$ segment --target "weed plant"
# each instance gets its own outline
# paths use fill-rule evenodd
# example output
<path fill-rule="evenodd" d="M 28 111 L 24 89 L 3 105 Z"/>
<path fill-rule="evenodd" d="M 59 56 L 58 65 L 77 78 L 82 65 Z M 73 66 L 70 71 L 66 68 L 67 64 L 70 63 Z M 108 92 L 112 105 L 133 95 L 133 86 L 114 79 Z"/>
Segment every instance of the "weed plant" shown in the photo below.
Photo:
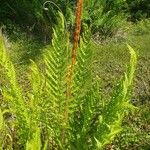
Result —
<path fill-rule="evenodd" d="M 116 87 L 109 102 L 105 102 L 101 96 L 100 89 L 100 82 L 98 77 L 93 79 L 91 73 L 91 64 L 93 51 L 91 47 L 91 41 L 88 35 L 88 28 L 85 35 L 80 40 L 79 49 L 78 47 L 76 62 L 73 71 L 71 82 L 71 92 L 69 97 L 66 96 L 70 65 L 71 63 L 71 50 L 68 33 L 65 29 L 63 15 L 59 13 L 59 24 L 54 28 L 53 33 L 52 46 L 48 48 L 43 57 L 44 67 L 41 71 L 33 60 L 31 60 L 30 73 L 28 74 L 28 78 L 31 88 L 24 96 L 22 86 L 17 82 L 15 68 L 7 54 L 7 50 L 5 45 L 5 41 L 2 35 L 0 37 L 0 59 L 1 79 L 4 78 L 4 83 L 1 84 L 0 126 L 0 149 L 15 149 L 13 150 L 22 149 L 30 150 L 63 149 L 77 150 L 98 149 L 103 149 L 106 145 L 112 141 L 116 134 L 118 134 L 122 129 L 121 124 L 124 117 L 133 106 L 130 103 L 130 93 L 136 65 L 136 55 L 133 49 L 129 46 L 128 46 L 131 58 L 127 71 L 123 76 Z"/>

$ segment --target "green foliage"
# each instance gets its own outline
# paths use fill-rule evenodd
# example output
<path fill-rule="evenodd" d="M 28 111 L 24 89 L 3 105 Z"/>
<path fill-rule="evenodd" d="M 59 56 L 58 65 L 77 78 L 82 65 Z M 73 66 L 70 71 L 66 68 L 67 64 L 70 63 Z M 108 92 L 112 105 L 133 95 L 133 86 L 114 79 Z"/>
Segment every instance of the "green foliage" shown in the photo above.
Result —
<path fill-rule="evenodd" d="M 33 138 L 28 142 L 27 140 L 26 149 L 27 150 L 41 150 L 41 146 L 40 135 L 40 130 L 41 129 L 37 128 L 35 133 L 33 134 Z"/>
<path fill-rule="evenodd" d="M 4 127 L 4 122 L 3 113 L 1 109 L 0 110 L 0 133 L 2 134 L 2 131 Z M 1 150 L 2 148 L 2 141 L 3 137 L 1 134 L 0 141 L 0 146 L 1 144 L 0 149 Z"/>
<path fill-rule="evenodd" d="M 88 23 L 91 26 L 93 33 L 99 32 L 101 36 L 113 36 L 118 30 L 118 28 L 122 28 L 121 27 L 125 21 L 126 18 L 123 12 L 122 8 L 125 2 L 122 0 L 104 0 L 100 1 L 94 0 L 86 0 L 85 3 L 85 8 L 83 16 L 84 21 Z"/>
<path fill-rule="evenodd" d="M 144 33 L 136 35 L 137 33 L 134 34 L 134 29 L 136 29 L 136 25 L 132 25 L 133 33 L 127 36 L 128 38 L 127 40 L 130 45 L 135 48 L 138 55 L 138 63 L 136 71 L 136 75 L 134 81 L 134 86 L 132 94 L 131 101 L 134 106 L 139 107 L 135 111 L 131 113 L 124 119 L 123 124 L 123 129 L 119 135 L 115 139 L 107 148 L 109 149 L 111 147 L 114 149 L 122 150 L 127 149 L 125 150 L 132 149 L 149 149 L 150 138 L 149 135 L 150 130 L 149 125 L 149 119 L 148 114 L 150 113 L 149 104 L 149 98 L 150 92 L 149 88 L 150 72 L 149 66 L 150 62 L 150 53 L 149 49 L 150 43 L 150 39 L 149 30 L 143 34 Z M 125 65 L 128 61 L 129 56 L 127 52 L 126 45 L 122 42 L 110 42 L 104 45 L 98 44 L 93 44 L 93 48 L 96 52 L 94 59 L 93 66 L 94 66 L 93 71 L 93 76 L 99 75 L 101 79 L 102 94 L 106 102 L 112 94 L 112 89 L 120 77 L 120 76 L 125 70 L 124 63 Z"/>
<path fill-rule="evenodd" d="M 145 19 L 150 17 L 150 2 L 147 0 L 126 0 L 127 4 L 126 6 L 128 7 L 126 8 L 129 12 L 130 21 L 131 20 L 135 22 L 140 20 Z"/>
<path fill-rule="evenodd" d="M 140 36 L 138 35 L 143 35 L 147 34 L 147 36 L 150 32 L 150 19 L 145 19 L 143 20 L 142 20 L 138 22 L 135 24 L 133 24 L 135 25 L 131 27 L 131 30 L 132 34 L 136 35 Z"/>
<path fill-rule="evenodd" d="M 13 0 L 0 0 L 0 19 L 1 17 L 0 24 L 6 25 L 7 30 L 12 32 L 15 27 L 18 26 L 25 31 L 31 34 L 37 35 L 43 39 L 44 37 L 47 42 L 47 38 L 51 38 L 52 32 L 52 27 L 56 24 L 57 20 L 56 14 L 58 10 L 62 12 L 66 19 L 66 24 L 68 28 L 73 27 L 74 23 L 74 13 L 76 4 L 76 0 L 52 0 L 45 4 L 46 9 L 44 9 L 43 5 L 45 1 L 43 0 L 30 0 L 25 1 Z M 122 28 L 126 20 L 130 20 L 134 21 L 149 18 L 150 14 L 149 10 L 149 1 L 147 0 L 98 0 L 85 0 L 84 2 L 83 23 L 87 24 L 92 28 L 92 32 L 95 33 L 99 32 L 103 38 L 115 35 L 118 29 Z"/>
<path fill-rule="evenodd" d="M 16 123 L 16 127 L 17 126 L 21 127 L 19 133 L 19 134 L 23 134 L 23 135 L 26 141 L 26 131 L 29 127 L 29 119 L 27 109 L 25 105 L 25 102 L 21 91 L 20 84 L 19 86 L 16 79 L 16 75 L 14 67 L 12 63 L 6 54 L 6 48 L 4 44 L 4 42 L 2 36 L 1 37 L 0 42 L 1 50 L 0 57 L 1 59 L 0 64 L 2 68 L 3 66 L 3 71 L 5 80 L 7 81 L 8 85 L 3 87 L 2 94 L 4 98 L 5 100 L 6 98 L 6 105 L 8 102 L 8 107 L 9 105 L 11 106 L 11 110 L 14 115 L 12 114 L 11 118 L 12 117 L 17 117 Z M 22 138 L 21 140 L 23 140 Z"/>
<path fill-rule="evenodd" d="M 12 32 L 16 26 L 18 26 L 24 31 L 33 35 L 35 35 L 42 38 L 43 39 L 47 40 L 47 38 L 51 37 L 52 33 L 52 27 L 56 24 L 57 18 L 56 14 L 59 8 L 67 19 L 71 18 L 70 17 L 70 13 L 71 13 L 70 9 L 71 3 L 70 5 L 70 0 L 53 0 L 49 1 L 52 3 L 48 3 L 44 6 L 48 9 L 44 9 L 43 3 L 44 5 L 45 0 L 34 0 L 28 1 L 30 0 L 24 1 L 22 1 L 16 0 L 15 1 L 11 0 L 7 1 L 9 0 L 3 1 L 4 0 L 0 1 L 0 25 L 6 25 L 6 27 L 9 32 L 9 29 L 11 34 Z"/>
<path fill-rule="evenodd" d="M 3 125 L 3 114 L 1 109 L 0 111 L 0 131 L 2 129 Z"/>
<path fill-rule="evenodd" d="M 3 69 L 4 76 L 7 83 L 7 87 L 3 86 L 1 87 L 3 96 L 2 100 L 6 107 L 1 106 L 1 109 L 8 109 L 11 115 L 1 120 L 5 123 L 12 129 L 9 134 L 12 139 L 12 145 L 9 144 L 11 148 L 18 149 L 34 150 L 35 149 L 73 149 L 78 150 L 83 149 L 102 149 L 106 144 L 110 143 L 117 133 L 121 132 L 121 125 L 123 118 L 128 110 L 129 109 L 133 108 L 129 101 L 132 82 L 136 64 L 136 55 L 133 49 L 129 46 L 128 46 L 131 57 L 128 69 L 114 91 L 112 98 L 108 103 L 105 102 L 100 93 L 99 80 L 92 78 L 91 69 L 91 58 L 92 52 L 90 39 L 86 37 L 86 33 L 80 41 L 80 45 L 77 54 L 77 62 L 74 67 L 71 88 L 71 93 L 70 98 L 66 96 L 68 80 L 68 75 L 70 67 L 71 49 L 69 41 L 69 37 L 64 25 L 64 20 L 63 15 L 59 12 L 59 23 L 53 30 L 53 35 L 52 46 L 47 48 L 46 52 L 44 54 L 44 67 L 40 70 L 36 64 L 32 60 L 31 63 L 29 76 L 30 88 L 27 93 L 24 93 L 16 78 L 14 66 L 7 55 L 7 51 L 3 37 L 0 35 L 0 64 Z M 8 145 L 4 144 L 3 148 L 5 149 Z"/>

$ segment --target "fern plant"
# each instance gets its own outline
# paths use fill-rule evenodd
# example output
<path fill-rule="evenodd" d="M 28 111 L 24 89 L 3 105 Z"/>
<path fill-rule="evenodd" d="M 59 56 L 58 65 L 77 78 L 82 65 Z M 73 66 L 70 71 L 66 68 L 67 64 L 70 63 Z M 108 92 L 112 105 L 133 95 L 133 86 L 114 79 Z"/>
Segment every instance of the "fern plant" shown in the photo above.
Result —
<path fill-rule="evenodd" d="M 10 130 L 6 129 L 7 133 L 11 139 L 10 149 L 24 149 L 28 150 L 65 149 L 72 150 L 103 149 L 106 144 L 110 143 L 117 133 L 121 132 L 121 124 L 124 116 L 132 106 L 129 101 L 130 94 L 136 63 L 136 55 L 133 49 L 128 45 L 131 56 L 127 73 L 125 73 L 115 90 L 111 100 L 106 104 L 101 97 L 99 84 L 99 79 L 93 79 L 91 71 L 92 65 L 92 53 L 91 42 L 86 34 L 80 39 L 80 43 L 77 52 L 77 56 L 72 75 L 70 87 L 71 91 L 69 98 L 67 95 L 67 89 L 70 65 L 71 63 L 71 46 L 69 40 L 69 36 L 64 26 L 63 14 L 59 13 L 59 23 L 53 30 L 53 35 L 52 46 L 48 46 L 44 54 L 43 60 L 45 68 L 39 69 L 35 62 L 31 61 L 29 77 L 30 85 L 30 90 L 25 94 L 23 93 L 21 85 L 19 85 L 17 80 L 14 66 L 9 58 L 7 54 L 7 50 L 5 45 L 4 38 L 0 35 L 0 64 L 3 69 L 4 76 L 7 86 L 4 85 L 0 87 L 3 94 L 2 101 L 5 105 L 1 105 L 0 118 L 0 130 L 4 130 L 4 123 L 8 126 Z M 4 149 L 8 147 L 7 142 L 3 142 L 2 148 Z M 8 110 L 4 118 L 4 114 L 2 110 Z"/>

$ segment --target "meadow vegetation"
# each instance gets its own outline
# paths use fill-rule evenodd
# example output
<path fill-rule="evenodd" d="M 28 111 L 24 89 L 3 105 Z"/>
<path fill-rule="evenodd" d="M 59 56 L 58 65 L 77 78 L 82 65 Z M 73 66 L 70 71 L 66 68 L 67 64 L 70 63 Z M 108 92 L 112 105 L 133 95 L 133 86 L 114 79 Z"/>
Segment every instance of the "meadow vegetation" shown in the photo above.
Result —
<path fill-rule="evenodd" d="M 150 52 L 150 34 L 149 3 L 145 0 L 133 1 L 127 0 L 125 1 L 121 0 L 109 1 L 85 0 L 83 10 L 82 16 L 80 40 L 77 46 L 76 59 L 72 64 L 72 49 L 74 40 L 73 35 L 73 31 L 75 27 L 75 12 L 76 0 L 64 0 L 50 1 L 43 5 L 45 1 L 25 1 L 21 2 L 16 0 L 14 1 L 1 1 L 3 7 L 0 6 L 0 23 L 2 30 L 0 37 L 0 140 L 0 150 L 5 149 L 12 150 L 52 150 L 50 149 L 87 150 L 101 149 L 128 150 L 132 149 L 147 150 L 150 148 Z"/>

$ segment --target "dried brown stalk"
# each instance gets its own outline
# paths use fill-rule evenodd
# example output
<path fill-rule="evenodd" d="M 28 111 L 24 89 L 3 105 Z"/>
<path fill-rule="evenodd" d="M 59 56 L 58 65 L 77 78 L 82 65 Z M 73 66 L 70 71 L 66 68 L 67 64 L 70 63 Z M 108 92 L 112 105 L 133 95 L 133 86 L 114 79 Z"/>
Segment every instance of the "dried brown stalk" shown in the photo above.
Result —
<path fill-rule="evenodd" d="M 75 29 L 73 37 L 73 41 L 72 56 L 71 65 L 69 67 L 67 81 L 67 98 L 70 98 L 71 94 L 71 88 L 72 78 L 74 66 L 76 62 L 76 55 L 79 41 L 80 37 L 81 25 L 81 20 L 83 5 L 83 0 L 79 0 L 77 1 L 76 14 L 75 25 Z"/>
<path fill-rule="evenodd" d="M 79 41 L 80 37 L 81 25 L 81 20 L 83 5 L 83 0 L 79 0 L 77 1 L 76 14 L 75 25 L 75 29 L 73 37 L 73 42 L 72 55 L 72 59 L 71 63 L 72 62 L 70 66 L 69 67 L 67 78 L 67 87 L 66 98 L 67 96 L 66 104 L 67 106 L 68 105 L 68 102 L 71 96 L 71 88 L 72 78 L 74 66 L 76 62 L 76 55 Z M 67 110 L 65 114 L 66 118 L 68 118 L 68 112 Z M 66 106 L 66 107 L 67 109 L 68 107 Z"/>
<path fill-rule="evenodd" d="M 72 64 L 73 66 L 76 62 L 76 53 L 78 46 L 80 36 L 81 26 L 81 20 L 83 5 L 83 0 L 78 0 L 77 4 L 76 13 L 75 25 L 75 29 L 73 37 L 73 41 L 72 56 Z"/>
<path fill-rule="evenodd" d="M 81 20 L 83 5 L 83 0 L 77 0 L 76 15 L 75 24 L 75 28 L 73 38 L 73 44 L 71 62 L 71 66 L 70 64 L 67 76 L 67 84 L 66 99 L 65 109 L 64 116 L 64 120 L 67 125 L 68 119 L 69 107 L 69 103 L 71 96 L 71 89 L 72 79 L 74 66 L 76 63 L 76 55 L 79 41 L 80 37 L 81 25 Z M 64 140 L 65 138 L 65 128 L 62 132 L 62 139 Z M 64 143 L 66 141 L 62 142 Z"/>

